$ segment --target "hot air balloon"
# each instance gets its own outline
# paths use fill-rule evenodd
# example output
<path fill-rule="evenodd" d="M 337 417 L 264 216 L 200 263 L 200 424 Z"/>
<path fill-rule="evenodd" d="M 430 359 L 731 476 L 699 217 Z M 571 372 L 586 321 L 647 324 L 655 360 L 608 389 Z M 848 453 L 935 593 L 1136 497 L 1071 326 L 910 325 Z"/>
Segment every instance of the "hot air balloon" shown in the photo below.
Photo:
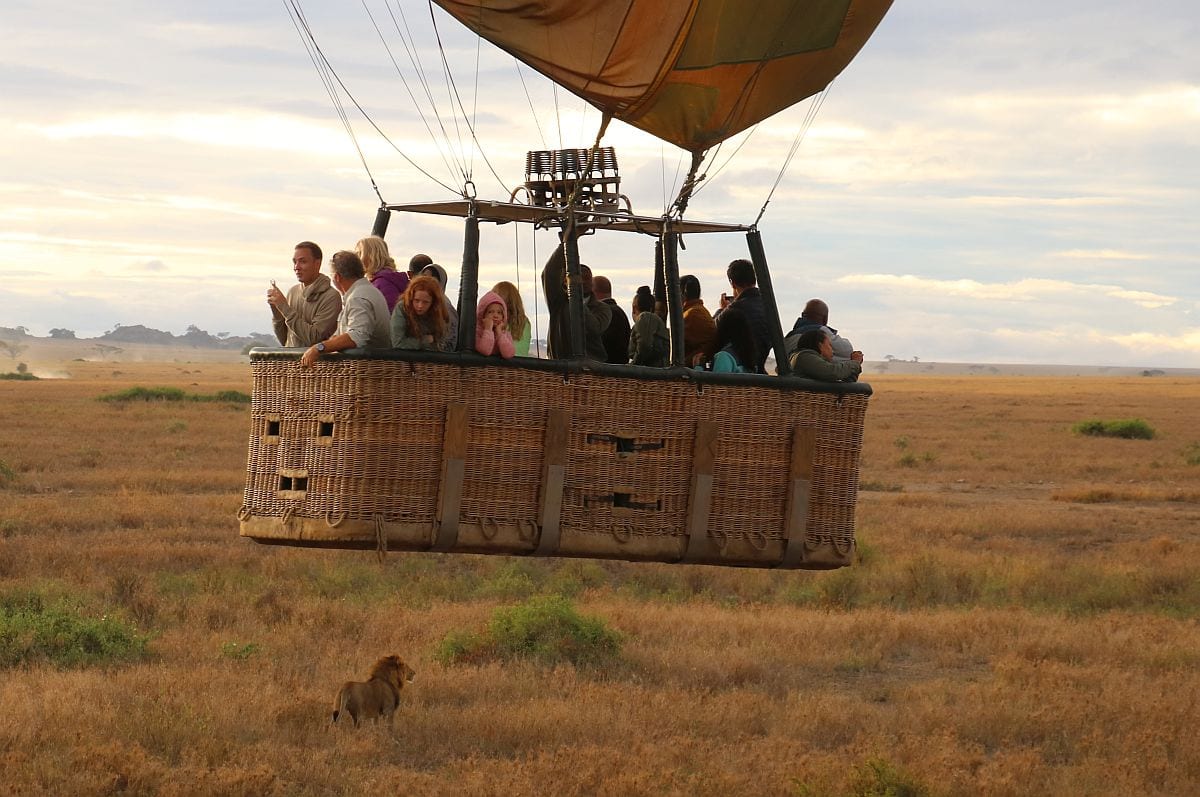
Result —
<path fill-rule="evenodd" d="M 392 212 L 431 213 L 466 220 L 457 352 L 353 351 L 322 359 L 311 371 L 297 368 L 297 350 L 254 350 L 254 394 L 241 534 L 258 542 L 321 547 L 587 557 L 736 566 L 829 569 L 851 563 L 863 422 L 871 388 L 863 383 L 823 383 L 792 376 L 758 226 L 683 218 L 707 149 L 824 88 L 859 52 L 888 9 L 891 0 L 766 0 L 754 4 L 717 0 L 654 2 L 647 0 L 434 0 L 453 18 L 602 111 L 601 133 L 592 147 L 527 153 L 524 183 L 507 198 L 484 200 L 465 190 L 460 200 L 382 205 L 374 231 L 383 236 Z M 568 357 L 496 359 L 473 353 L 481 224 L 514 222 L 559 231 L 570 305 Z M 744 233 L 778 362 L 778 375 L 707 373 L 683 363 L 683 321 L 678 262 L 681 236 Z M 585 357 L 578 239 L 582 234 L 636 233 L 654 238 L 656 280 L 670 324 L 670 367 L 607 365 Z M 599 140 L 614 117 L 692 153 L 691 174 L 670 210 L 659 216 L 638 216 L 621 192 L 615 154 Z"/>

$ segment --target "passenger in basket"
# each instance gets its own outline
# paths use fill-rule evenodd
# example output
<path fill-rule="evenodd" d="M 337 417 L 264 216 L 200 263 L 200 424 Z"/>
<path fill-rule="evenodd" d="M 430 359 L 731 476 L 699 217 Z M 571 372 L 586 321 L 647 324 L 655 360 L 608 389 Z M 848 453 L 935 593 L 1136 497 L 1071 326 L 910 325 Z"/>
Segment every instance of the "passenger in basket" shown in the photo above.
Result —
<path fill-rule="evenodd" d="M 789 359 L 794 355 L 797 349 L 797 342 L 801 334 L 813 329 L 821 329 L 829 336 L 833 352 L 833 362 L 842 362 L 852 360 L 855 350 L 850 341 L 840 336 L 837 330 L 828 325 L 829 313 L 828 305 L 822 300 L 813 298 L 807 302 L 802 313 L 795 323 L 792 331 L 784 339 L 785 350 Z"/>
<path fill-rule="evenodd" d="M 852 353 L 852 359 L 844 361 L 834 361 L 832 343 L 825 331 L 821 329 L 812 329 L 801 334 L 797 341 L 797 350 L 790 360 L 791 367 L 796 375 L 807 377 L 815 380 L 833 382 L 855 382 L 862 369 L 863 354 L 857 351 Z"/>
<path fill-rule="evenodd" d="M 532 325 L 525 313 L 522 299 L 519 291 L 513 283 L 506 281 L 501 281 L 491 288 L 504 302 L 506 307 L 509 329 L 514 341 L 516 356 L 524 357 L 529 355 Z"/>
<path fill-rule="evenodd" d="M 714 372 L 739 373 L 754 372 L 757 355 L 755 339 L 746 316 L 741 310 L 735 307 L 728 307 L 717 316 L 714 346 L 715 353 L 710 361 L 701 361 Z"/>
<path fill-rule="evenodd" d="M 716 332 L 716 323 L 701 298 L 701 287 L 698 278 L 693 275 L 685 275 L 679 280 L 683 302 L 684 336 L 684 363 L 690 367 L 713 357 Z"/>
<path fill-rule="evenodd" d="M 407 273 L 411 282 L 411 279 L 419 275 L 424 267 L 433 263 L 432 258 L 428 254 L 419 253 L 413 255 L 410 259 Z"/>
<path fill-rule="evenodd" d="M 311 367 L 322 354 L 341 351 L 352 348 L 387 348 L 389 341 L 389 317 L 385 297 L 366 279 L 362 262 L 355 253 L 348 251 L 338 251 L 331 260 L 332 283 L 342 295 L 342 309 L 338 317 L 335 335 L 308 348 L 301 357 L 300 364 L 303 368 Z"/>
<path fill-rule="evenodd" d="M 409 280 L 408 274 L 396 271 L 394 259 L 389 254 L 387 245 L 383 238 L 374 235 L 358 240 L 355 250 L 363 263 L 366 276 L 371 282 L 385 297 L 389 311 L 392 312 L 400 296 L 407 287 Z"/>
<path fill-rule="evenodd" d="M 507 307 L 504 301 L 497 293 L 490 291 L 480 298 L 476 318 L 475 351 L 486 356 L 498 355 L 506 360 L 512 358 L 515 353 L 515 345 L 509 328 L 507 316 Z"/>
<path fill-rule="evenodd" d="M 614 364 L 626 364 L 629 360 L 628 348 L 631 329 L 629 319 L 612 296 L 611 281 L 606 276 L 595 275 L 592 281 L 592 291 L 595 298 L 607 305 L 611 312 L 611 319 L 602 336 L 607 355 L 605 361 Z"/>
<path fill-rule="evenodd" d="M 438 282 L 442 291 L 444 304 L 448 320 L 447 335 L 443 350 L 448 351 L 458 351 L 459 317 L 454 304 L 446 293 L 448 281 L 448 275 L 446 269 L 434 262 L 421 268 L 421 275 L 435 278 Z"/>
<path fill-rule="evenodd" d="M 328 277 L 320 273 L 322 262 L 322 249 L 315 243 L 304 241 L 294 247 L 292 263 L 298 283 L 290 288 L 286 295 L 273 282 L 267 292 L 267 299 L 271 309 L 274 332 L 281 345 L 289 347 L 307 347 L 330 336 L 334 332 L 342 305 L 341 298 Z"/>
<path fill-rule="evenodd" d="M 438 281 L 433 277 L 421 275 L 411 281 L 391 317 L 391 344 L 396 349 L 438 351 L 444 350 L 448 332 L 448 316 L 445 298 Z"/>
<path fill-rule="evenodd" d="M 730 299 L 723 293 L 721 299 L 721 309 L 713 317 L 718 319 L 727 307 L 736 308 L 744 312 L 754 337 L 757 357 L 757 361 L 746 365 L 748 370 L 760 373 L 764 372 L 764 363 L 772 345 L 770 327 L 767 321 L 763 297 L 758 287 L 754 265 L 750 260 L 739 259 L 730 262 L 727 268 L 727 277 L 734 292 L 734 298 Z"/>
<path fill-rule="evenodd" d="M 631 331 L 628 348 L 629 357 L 632 364 L 654 367 L 666 367 L 670 361 L 670 339 L 665 322 L 654 312 L 655 300 L 651 289 L 647 286 L 640 286 L 634 298 L 632 308 L 635 320 Z"/>
<path fill-rule="evenodd" d="M 560 244 L 551 255 L 543 269 L 541 279 L 550 315 L 547 344 L 551 358 L 564 359 L 572 356 L 571 343 L 569 303 L 564 246 Z M 612 317 L 611 308 L 593 295 L 593 279 L 591 269 L 586 265 L 580 263 L 580 286 L 584 308 L 583 318 L 584 336 L 582 356 L 602 362 L 606 361 L 607 354 L 602 335 L 608 327 Z"/>

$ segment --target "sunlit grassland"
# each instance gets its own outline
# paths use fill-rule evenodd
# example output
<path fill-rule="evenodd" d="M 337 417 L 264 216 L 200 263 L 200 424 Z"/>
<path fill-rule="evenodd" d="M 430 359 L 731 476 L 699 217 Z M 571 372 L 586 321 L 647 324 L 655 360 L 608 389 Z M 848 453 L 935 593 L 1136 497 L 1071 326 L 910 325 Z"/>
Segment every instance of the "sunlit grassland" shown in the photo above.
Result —
<path fill-rule="evenodd" d="M 386 790 L 417 794 L 863 794 L 878 761 L 934 794 L 1186 794 L 1200 784 L 1200 752 L 1191 729 L 1200 704 L 1200 466 L 1195 464 L 1200 381 L 1178 379 L 877 377 L 868 415 L 859 510 L 860 564 L 830 573 L 796 573 L 590 561 L 390 553 L 381 566 L 372 554 L 263 547 L 236 538 L 248 425 L 246 406 L 216 402 L 101 402 L 97 397 L 135 387 L 170 386 L 201 394 L 250 389 L 245 365 L 77 364 L 71 379 L 0 384 L 0 595 L 69 605 L 82 617 L 116 617 L 150 638 L 145 657 L 79 666 L 38 660 L 0 671 L 0 793 L 358 794 Z M 559 595 L 621 634 L 620 654 L 600 667 L 538 661 L 444 665 L 435 654 L 448 633 L 486 626 L 496 610 L 538 595 Z M 405 691 L 395 731 L 327 729 L 329 707 L 342 680 L 364 678 L 372 660 L 394 651 L 413 663 L 418 677 Z M 1156 430 L 1152 441 L 1073 435 L 1073 424 L 1096 418 L 1142 418 Z"/>

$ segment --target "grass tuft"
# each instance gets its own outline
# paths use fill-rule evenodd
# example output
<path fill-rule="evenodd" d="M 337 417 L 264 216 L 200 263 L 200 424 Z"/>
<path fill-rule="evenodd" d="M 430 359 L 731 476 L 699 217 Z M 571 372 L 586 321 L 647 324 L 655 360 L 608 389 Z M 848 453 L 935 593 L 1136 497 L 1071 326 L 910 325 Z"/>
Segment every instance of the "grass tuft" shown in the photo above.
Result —
<path fill-rule="evenodd" d="M 1089 436 L 1115 437 L 1126 439 L 1153 439 L 1155 435 L 1154 429 L 1145 421 L 1141 419 L 1128 419 L 1107 421 L 1098 419 L 1092 419 L 1076 423 L 1072 428 L 1073 433 Z"/>
<path fill-rule="evenodd" d="M 615 658 L 620 650 L 620 635 L 598 618 L 580 615 L 567 599 L 558 596 L 544 596 L 531 599 L 519 605 L 497 609 L 487 627 L 481 632 L 452 632 L 444 637 L 436 652 L 437 658 L 444 663 L 479 663 L 498 660 L 531 659 L 549 665 L 566 662 L 583 666 L 596 665 Z"/>
<path fill-rule="evenodd" d="M 850 784 L 850 793 L 856 797 L 927 797 L 932 793 L 929 787 L 902 769 L 881 758 L 874 758 L 866 761 L 856 767 L 856 773 Z"/>

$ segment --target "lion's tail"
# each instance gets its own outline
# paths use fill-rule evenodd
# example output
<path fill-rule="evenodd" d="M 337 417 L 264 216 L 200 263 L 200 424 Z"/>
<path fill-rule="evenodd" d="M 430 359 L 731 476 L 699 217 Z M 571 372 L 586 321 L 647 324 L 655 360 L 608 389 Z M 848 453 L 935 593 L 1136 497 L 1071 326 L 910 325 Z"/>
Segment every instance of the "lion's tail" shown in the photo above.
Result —
<path fill-rule="evenodd" d="M 332 714 L 331 724 L 336 724 L 340 715 L 346 708 L 346 688 L 345 684 L 339 691 L 336 697 Z"/>

